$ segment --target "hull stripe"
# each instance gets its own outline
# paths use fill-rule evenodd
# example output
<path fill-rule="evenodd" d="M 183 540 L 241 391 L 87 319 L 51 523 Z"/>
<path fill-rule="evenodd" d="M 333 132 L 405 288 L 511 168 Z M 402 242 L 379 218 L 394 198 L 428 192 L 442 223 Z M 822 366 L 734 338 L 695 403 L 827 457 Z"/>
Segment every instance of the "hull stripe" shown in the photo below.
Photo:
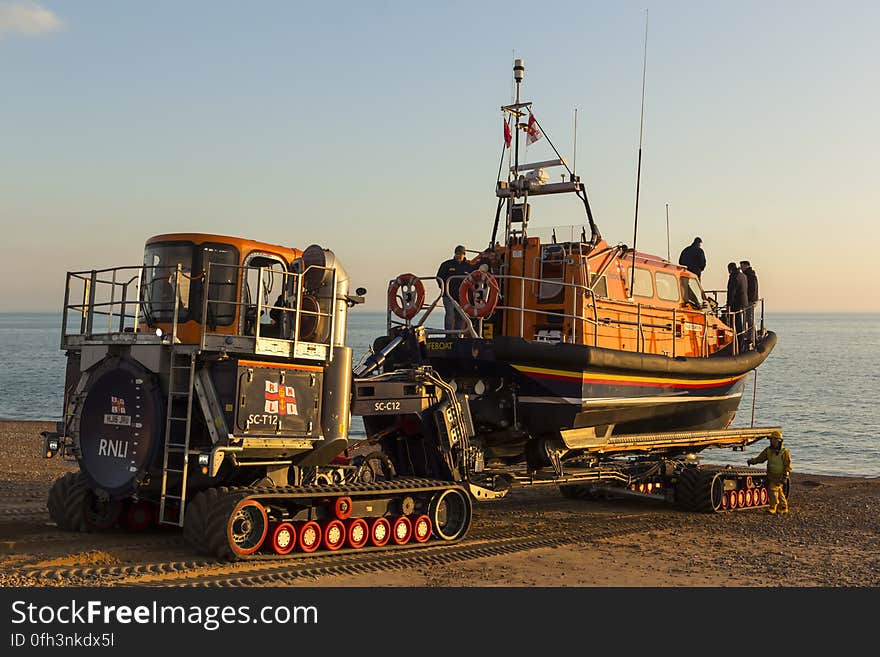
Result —
<path fill-rule="evenodd" d="M 691 379 L 648 377 L 633 375 L 622 375 L 601 373 L 577 372 L 513 365 L 514 368 L 533 378 L 554 380 L 587 384 L 622 384 L 630 386 L 657 387 L 668 387 L 672 385 L 676 387 L 693 388 L 705 388 L 734 383 L 745 376 L 745 374 L 717 379 Z"/>
<path fill-rule="evenodd" d="M 575 405 L 589 406 L 596 405 L 608 406 L 613 405 L 640 405 L 648 403 L 654 404 L 716 401 L 743 397 L 741 392 L 736 394 L 703 397 L 687 396 L 645 397 L 617 398 L 590 398 L 539 396 L 524 396 L 517 398 L 520 403 L 553 404 L 565 403 Z"/>

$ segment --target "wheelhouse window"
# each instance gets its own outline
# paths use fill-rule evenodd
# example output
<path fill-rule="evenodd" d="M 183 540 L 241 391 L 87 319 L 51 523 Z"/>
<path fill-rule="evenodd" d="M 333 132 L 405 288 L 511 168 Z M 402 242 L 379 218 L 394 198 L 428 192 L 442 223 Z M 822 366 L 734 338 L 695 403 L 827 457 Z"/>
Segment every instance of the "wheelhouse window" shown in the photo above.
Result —
<path fill-rule="evenodd" d="M 650 270 L 642 268 L 636 267 L 633 282 L 633 295 L 636 296 L 654 298 L 653 282 L 653 278 Z M 629 268 L 627 272 L 629 278 L 633 269 Z"/>
<path fill-rule="evenodd" d="M 701 309 L 703 306 L 704 293 L 697 278 L 695 277 L 682 276 L 680 280 L 681 285 L 682 297 L 686 303 L 696 309 Z"/>
<path fill-rule="evenodd" d="M 595 297 L 608 297 L 607 286 L 607 280 L 604 274 L 596 282 L 596 272 L 590 272 L 590 285 Z"/>
<path fill-rule="evenodd" d="M 658 299 L 670 301 L 679 301 L 679 287 L 676 275 L 659 271 L 655 273 L 655 279 Z"/>

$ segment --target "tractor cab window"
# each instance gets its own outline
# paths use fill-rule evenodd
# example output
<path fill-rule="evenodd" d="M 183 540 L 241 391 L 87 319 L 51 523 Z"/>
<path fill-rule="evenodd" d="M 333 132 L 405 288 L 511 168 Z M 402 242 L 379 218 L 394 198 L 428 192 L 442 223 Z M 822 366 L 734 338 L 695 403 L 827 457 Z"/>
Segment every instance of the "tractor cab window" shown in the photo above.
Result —
<path fill-rule="evenodd" d="M 246 264 L 243 297 L 245 311 L 243 335 L 255 335 L 257 320 L 260 325 L 260 335 L 266 337 L 280 337 L 281 311 L 269 306 L 282 306 L 284 299 L 283 291 L 287 269 L 284 261 L 275 256 L 261 254 L 250 256 Z M 257 318 L 257 306 L 261 306 L 260 317 Z"/>
<path fill-rule="evenodd" d="M 207 315 L 207 322 L 211 328 L 218 326 L 228 326 L 234 322 L 236 313 L 235 303 L 238 285 L 238 274 L 239 254 L 237 249 L 230 245 L 210 243 L 200 246 L 201 260 L 200 270 L 206 273 L 208 299 L 206 307 Z M 197 283 L 201 286 L 202 280 Z"/>
<path fill-rule="evenodd" d="M 182 323 L 191 319 L 191 296 L 190 292 L 193 266 L 193 247 L 192 243 L 174 242 L 176 243 L 148 244 L 145 250 L 142 289 L 143 309 L 149 324 L 173 322 L 176 299 L 178 309 L 178 322 Z M 180 276 L 176 275 L 180 266 Z"/>

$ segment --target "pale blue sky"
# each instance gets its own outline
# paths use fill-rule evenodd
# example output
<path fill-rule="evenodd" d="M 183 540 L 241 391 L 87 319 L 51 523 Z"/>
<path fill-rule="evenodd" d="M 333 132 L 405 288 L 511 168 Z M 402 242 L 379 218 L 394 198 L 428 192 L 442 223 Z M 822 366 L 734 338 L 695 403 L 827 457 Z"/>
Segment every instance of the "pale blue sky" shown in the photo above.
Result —
<path fill-rule="evenodd" d="M 595 217 L 606 240 L 631 244 L 638 140 L 645 8 L 649 10 L 648 60 L 638 248 L 666 255 L 665 203 L 670 207 L 672 255 L 700 234 L 709 260 L 704 285 L 723 288 L 728 260 L 751 259 L 769 310 L 880 310 L 873 269 L 880 240 L 878 221 L 880 50 L 876 34 L 880 4 L 848 2 L 549 2 L 344 2 L 324 8 L 300 2 L 113 2 L 0 0 L 0 218 L 4 231 L 0 269 L 0 310 L 58 310 L 62 299 L 65 270 L 138 263 L 145 238 L 162 232 L 197 231 L 231 234 L 303 248 L 315 242 L 334 250 L 375 308 L 383 307 L 387 281 L 405 270 L 432 275 L 458 242 L 479 250 L 489 242 L 495 205 L 494 184 L 502 141 L 500 105 L 510 101 L 513 54 L 526 60 L 525 96 L 557 147 L 572 161 L 573 109 L 578 108 L 577 168 L 589 191 Z M 538 199 L 533 200 L 533 227 L 582 223 L 584 214 L 576 199 Z M 531 160 L 548 157 L 545 140 L 532 147 Z"/>

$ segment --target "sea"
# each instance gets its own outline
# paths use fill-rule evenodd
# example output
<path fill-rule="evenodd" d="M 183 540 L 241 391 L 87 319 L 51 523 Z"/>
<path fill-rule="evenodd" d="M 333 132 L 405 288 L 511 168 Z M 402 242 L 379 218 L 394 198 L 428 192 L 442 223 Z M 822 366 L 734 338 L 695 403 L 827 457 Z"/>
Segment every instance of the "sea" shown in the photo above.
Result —
<path fill-rule="evenodd" d="M 778 334 L 778 345 L 756 372 L 749 375 L 741 403 L 732 427 L 780 426 L 796 472 L 861 477 L 880 477 L 880 337 L 880 314 L 766 314 L 765 325 Z M 0 419 L 25 420 L 58 420 L 62 414 L 65 355 L 60 349 L 60 314 L 0 313 Z M 385 333 L 386 313 L 353 309 L 349 315 L 347 343 L 353 350 L 355 364 L 367 355 L 374 338 Z M 703 462 L 745 466 L 746 459 L 757 454 L 766 445 L 763 440 L 739 452 L 726 448 L 710 448 L 700 453 Z M 352 418 L 352 437 L 363 436 L 363 426 L 359 418 Z"/>

